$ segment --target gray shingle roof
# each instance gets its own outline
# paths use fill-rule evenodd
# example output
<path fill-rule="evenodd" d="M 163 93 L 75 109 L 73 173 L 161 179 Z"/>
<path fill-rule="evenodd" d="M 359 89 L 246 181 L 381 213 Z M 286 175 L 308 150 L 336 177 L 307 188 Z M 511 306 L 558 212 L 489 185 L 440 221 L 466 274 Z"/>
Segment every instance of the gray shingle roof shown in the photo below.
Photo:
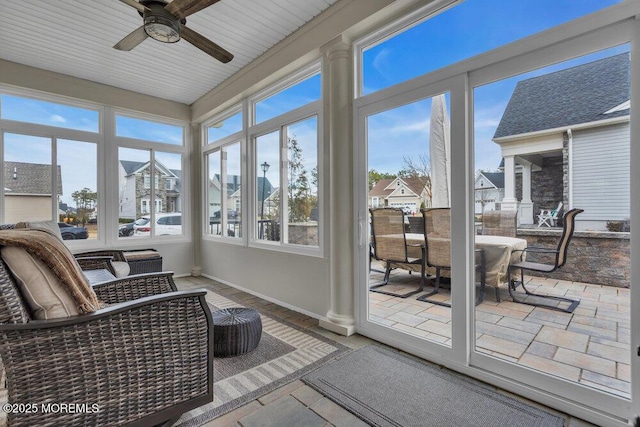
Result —
<path fill-rule="evenodd" d="M 4 161 L 4 185 L 6 195 L 17 194 L 51 195 L 51 181 L 52 165 Z M 58 194 L 62 194 L 61 168 L 58 166 L 57 175 L 58 181 L 57 186 Z M 16 173 L 16 179 L 13 178 L 14 169 Z"/>
<path fill-rule="evenodd" d="M 482 175 L 493 184 L 494 184 L 496 188 L 500 189 L 504 188 L 504 173 L 502 172 L 482 172 Z"/>
<path fill-rule="evenodd" d="M 133 173 L 145 165 L 149 163 L 150 162 L 140 162 L 132 161 L 120 160 L 120 162 L 125 171 L 126 174 L 129 175 Z"/>
<path fill-rule="evenodd" d="M 521 81 L 517 84 L 494 136 L 496 138 L 568 126 L 629 115 L 628 109 L 608 114 L 604 113 L 630 99 L 630 60 L 628 52 L 549 74 Z"/>

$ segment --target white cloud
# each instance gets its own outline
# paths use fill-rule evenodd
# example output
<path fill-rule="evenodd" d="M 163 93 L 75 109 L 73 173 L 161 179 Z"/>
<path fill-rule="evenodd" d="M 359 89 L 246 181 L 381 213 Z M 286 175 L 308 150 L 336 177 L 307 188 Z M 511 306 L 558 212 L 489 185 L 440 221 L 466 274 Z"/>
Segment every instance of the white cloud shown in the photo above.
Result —
<path fill-rule="evenodd" d="M 65 123 L 68 121 L 63 117 L 59 115 L 55 114 L 50 117 L 50 121 L 53 123 Z"/>

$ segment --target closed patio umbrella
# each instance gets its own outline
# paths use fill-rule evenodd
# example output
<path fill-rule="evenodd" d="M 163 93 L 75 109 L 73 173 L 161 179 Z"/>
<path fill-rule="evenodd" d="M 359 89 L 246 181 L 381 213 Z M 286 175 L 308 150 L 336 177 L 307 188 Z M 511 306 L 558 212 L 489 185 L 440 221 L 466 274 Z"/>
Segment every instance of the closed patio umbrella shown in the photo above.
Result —
<path fill-rule="evenodd" d="M 446 104 L 445 95 L 443 94 L 433 97 L 431 106 L 430 129 L 430 154 L 432 197 L 432 207 L 450 207 L 450 182 L 451 178 L 450 163 L 450 127 Z"/>

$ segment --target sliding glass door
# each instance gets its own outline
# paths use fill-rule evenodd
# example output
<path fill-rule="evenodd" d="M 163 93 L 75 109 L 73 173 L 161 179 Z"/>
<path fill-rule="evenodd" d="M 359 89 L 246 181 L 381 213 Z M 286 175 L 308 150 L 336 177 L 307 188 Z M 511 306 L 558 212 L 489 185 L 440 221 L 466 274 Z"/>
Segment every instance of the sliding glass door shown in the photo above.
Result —
<path fill-rule="evenodd" d="M 592 422 L 604 425 L 626 425 L 640 410 L 637 400 L 639 387 L 632 379 L 640 374 L 636 354 L 640 303 L 637 289 L 631 285 L 640 272 L 631 258 L 640 251 L 637 241 L 640 149 L 634 142 L 640 138 L 636 102 L 639 90 L 630 83 L 639 79 L 638 3 L 627 2 L 598 13 L 596 19 L 581 19 L 410 80 L 374 90 L 364 85 L 355 101 L 357 255 L 356 282 L 358 332 Z M 397 213 L 403 225 L 391 232 L 377 228 L 376 209 Z M 422 281 L 420 251 L 424 250 L 426 278 Z M 445 160 L 444 176 L 436 164 L 442 154 Z M 397 246 L 395 255 L 384 252 L 392 241 Z M 442 138 L 445 142 L 440 150 L 433 150 Z"/>

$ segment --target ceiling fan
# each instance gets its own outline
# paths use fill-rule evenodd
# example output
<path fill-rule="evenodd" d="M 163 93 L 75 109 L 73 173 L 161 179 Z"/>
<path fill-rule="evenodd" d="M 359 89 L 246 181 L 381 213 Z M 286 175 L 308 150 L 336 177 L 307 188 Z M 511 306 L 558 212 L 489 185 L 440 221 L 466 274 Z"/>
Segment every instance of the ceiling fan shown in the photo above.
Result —
<path fill-rule="evenodd" d="M 130 51 L 149 37 L 164 43 L 175 43 L 182 38 L 196 47 L 225 64 L 233 59 L 233 55 L 215 43 L 186 26 L 186 17 L 218 2 L 220 0 L 174 0 L 170 2 L 163 0 L 119 0 L 136 9 L 143 18 L 143 25 L 136 29 L 113 46 L 117 50 Z"/>

